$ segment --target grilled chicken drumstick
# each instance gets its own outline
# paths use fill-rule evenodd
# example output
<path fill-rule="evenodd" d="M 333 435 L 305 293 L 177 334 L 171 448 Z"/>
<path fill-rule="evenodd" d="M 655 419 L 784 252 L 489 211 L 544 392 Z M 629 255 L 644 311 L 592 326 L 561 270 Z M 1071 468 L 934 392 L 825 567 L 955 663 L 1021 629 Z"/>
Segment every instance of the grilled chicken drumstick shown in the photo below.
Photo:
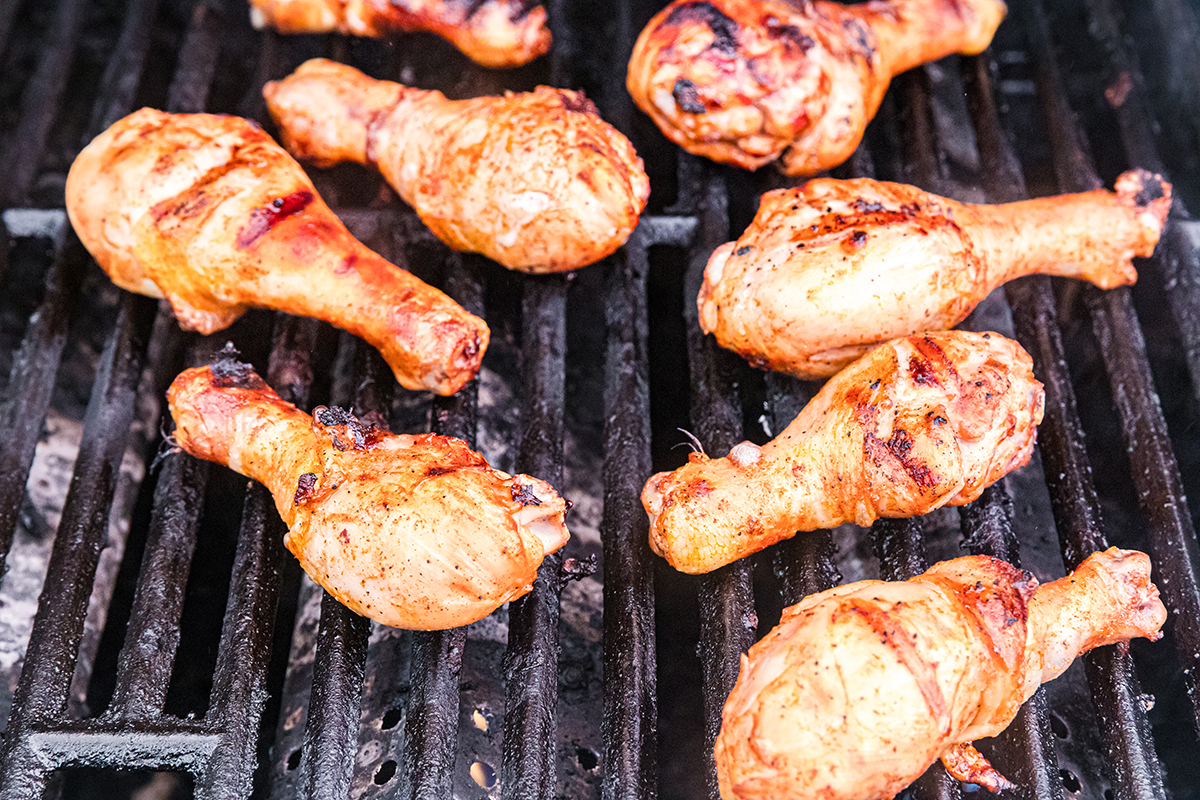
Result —
<path fill-rule="evenodd" d="M 454 249 L 481 253 L 510 268 L 530 272 L 559 272 L 589 264 L 615 251 L 633 231 L 649 195 L 649 182 L 630 141 L 598 117 L 595 106 L 582 95 L 568 90 L 539 87 L 535 92 L 451 101 L 437 91 L 425 91 L 371 78 L 349 66 L 317 58 L 302 65 L 287 79 L 267 84 L 263 93 L 289 151 L 323 166 L 347 160 L 376 167 L 437 236 Z"/>
<path fill-rule="evenodd" d="M 829 528 L 850 521 L 866 527 L 879 517 L 917 517 L 944 505 L 961 505 L 976 499 L 984 488 L 1029 459 L 1043 411 L 1043 385 L 1033 377 L 1031 357 L 1016 343 L 998 335 L 946 330 L 897 340 L 877 347 L 829 381 L 779 437 L 761 447 L 746 441 L 734 447 L 726 457 L 715 459 L 693 452 L 688 465 L 650 477 L 641 498 L 650 519 L 650 543 L 653 550 L 682 572 L 705 573 L 802 531 Z"/>
<path fill-rule="evenodd" d="M 973 555 L 939 563 L 920 576 L 904 582 L 861 581 L 816 594 L 785 610 L 779 625 L 743 656 L 740 676 L 725 705 L 722 726 L 714 751 L 722 800 L 782 800 L 819 797 L 828 800 L 880 800 L 894 796 L 940 758 L 952 776 L 996 790 L 1012 787 L 969 743 L 1001 733 L 1039 685 L 1060 675 L 1077 656 L 1094 648 L 1139 637 L 1158 639 L 1167 613 L 1150 578 L 1150 559 L 1143 553 L 1113 548 L 1091 555 L 1070 576 L 1039 586 L 1035 578 L 998 559 Z"/>
<path fill-rule="evenodd" d="M 214 366 L 186 370 L 175 379 L 167 394 L 179 446 L 196 457 L 220 463 L 267 485 L 289 530 L 284 543 L 314 580 L 355 612 L 394 627 L 426 630 L 456 627 L 478 620 L 505 602 L 529 592 L 543 555 L 561 547 L 570 538 L 564 523 L 565 501 L 543 480 L 495 471 L 462 440 L 438 435 L 394 435 L 362 423 L 341 409 L 318 407 L 312 417 L 279 398 L 248 365 L 225 359 Z"/>
<path fill-rule="evenodd" d="M 718 247 L 709 260 L 698 300 L 700 327 L 753 364 L 807 378 L 831 376 L 878 342 L 921 331 L 947 329 L 957 324 L 994 288 L 1013 278 L 1034 273 L 1080 278 L 1106 289 L 1136 281 L 1131 258 L 1153 253 L 1171 204 L 1171 185 L 1140 169 L 1119 176 L 1115 193 L 1102 190 L 991 206 L 958 203 L 905 185 L 868 180 L 813 179 L 801 187 L 765 193 L 754 221 L 738 240 Z"/>
<path fill-rule="evenodd" d="M 627 88 L 638 106 L 653 119 L 669 139 L 692 153 L 753 170 L 783 155 L 783 172 L 807 176 L 842 163 L 853 153 L 895 74 L 953 53 L 976 54 L 986 49 L 1007 8 L 1000 0 L 887 0 L 851 5 L 820 0 L 676 0 L 652 18 L 635 43 L 627 74 Z"/>
<path fill-rule="evenodd" d="M 66 210 L 82 242 L 119 287 L 169 301 L 182 327 L 208 334 L 225 328 L 253 305 L 321 319 L 356 334 L 380 350 L 402 386 L 452 395 L 476 374 L 489 338 L 488 326 L 445 295 L 370 251 L 350 234 L 319 196 L 300 165 L 250 120 L 209 114 L 173 115 L 146 108 L 117 122 L 83 149 L 71 167 L 66 184 Z"/>
<path fill-rule="evenodd" d="M 270 27 L 284 33 L 320 33 L 333 32 L 370 37 L 382 37 L 400 31 L 430 31 L 449 41 L 475 62 L 488 67 L 514 67 L 526 64 L 550 49 L 551 36 L 544 7 L 525 0 L 481 0 L 475 3 L 456 0 L 250 0 L 252 25 L 258 29 Z"/>

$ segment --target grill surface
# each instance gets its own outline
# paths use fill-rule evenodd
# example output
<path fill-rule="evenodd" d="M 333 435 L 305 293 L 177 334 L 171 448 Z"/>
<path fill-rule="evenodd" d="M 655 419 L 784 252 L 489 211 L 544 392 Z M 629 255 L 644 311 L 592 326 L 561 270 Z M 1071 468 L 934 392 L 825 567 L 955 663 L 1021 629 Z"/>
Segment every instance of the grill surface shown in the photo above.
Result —
<path fill-rule="evenodd" d="M 0 756 L 0 796 L 151 796 L 617 798 L 716 796 L 710 750 L 741 653 L 801 596 L 860 577 L 905 578 L 963 550 L 1000 556 L 1051 580 L 1109 542 L 1148 550 L 1171 617 L 1164 642 L 1098 650 L 1035 695 L 1004 734 L 979 746 L 1028 798 L 1199 797 L 1200 616 L 1194 519 L 1183 495 L 1195 492 L 1200 454 L 1200 232 L 1186 210 L 1200 203 L 1200 67 L 1195 6 L 1182 0 L 1014 0 L 991 52 L 946 60 L 898 78 L 857 155 L 834 173 L 904 181 L 960 199 L 997 201 L 1096 187 L 1132 165 L 1166 173 L 1179 198 L 1156 256 L 1140 263 L 1138 287 L 1104 292 L 1043 278 L 1025 278 L 992 295 L 964 325 L 1014 335 L 1031 353 L 1048 398 L 1035 461 L 962 510 L 803 535 L 698 580 L 672 572 L 650 553 L 639 491 L 649 473 L 683 463 L 684 427 L 712 454 L 783 429 L 818 386 L 754 371 L 698 333 L 694 300 L 708 254 L 750 222 L 758 194 L 788 182 L 772 169 L 740 173 L 677 152 L 633 109 L 622 82 L 633 39 L 661 2 L 550 2 L 555 51 L 522 70 L 484 72 L 432 36 L 407 35 L 393 43 L 251 32 L 242 0 L 9 0 L 0 5 L 0 195 L 7 243 L 0 256 L 0 557 L 7 569 L 0 592 L 0 711 L 7 716 Z M 601 264 L 566 277 L 517 277 L 475 256 L 449 253 L 375 177 L 353 167 L 313 171 L 318 188 L 358 237 L 487 318 L 495 334 L 482 379 L 453 398 L 433 400 L 399 390 L 375 353 L 352 337 L 307 320 L 257 312 L 208 339 L 180 333 L 166 310 L 110 287 L 64 220 L 61 190 L 69 162 L 88 139 L 139 105 L 265 117 L 260 87 L 316 54 L 350 62 L 372 74 L 464 96 L 547 83 L 585 89 L 640 150 L 655 188 L 650 209 L 627 246 Z M 264 489 L 163 446 L 161 396 L 181 366 L 209 361 L 228 339 L 298 406 L 335 402 L 399 432 L 435 431 L 466 438 L 500 468 L 542 476 L 577 501 L 571 545 L 545 562 L 532 594 L 467 629 L 416 634 L 372 626 L 323 595 L 281 547 L 282 527 Z M 42 486 L 60 430 L 79 432 L 69 484 Z M 961 797 L 964 790 L 937 765 L 910 790 L 915 798 Z"/>

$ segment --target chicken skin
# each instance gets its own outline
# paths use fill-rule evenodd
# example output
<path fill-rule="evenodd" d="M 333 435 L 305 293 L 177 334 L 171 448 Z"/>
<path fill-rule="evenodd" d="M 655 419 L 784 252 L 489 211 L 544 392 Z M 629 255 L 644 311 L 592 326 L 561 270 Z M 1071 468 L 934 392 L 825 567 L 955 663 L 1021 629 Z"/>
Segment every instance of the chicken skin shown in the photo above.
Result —
<path fill-rule="evenodd" d="M 723 458 L 713 459 L 695 452 L 686 466 L 650 477 L 640 497 L 650 519 L 650 547 L 680 571 L 696 574 L 711 571 L 801 531 L 834 527 L 848 521 L 867 527 L 878 518 L 920 516 L 944 505 L 963 505 L 977 498 L 986 487 L 1029 460 L 1044 407 L 1043 385 L 1033 377 L 1031 357 L 1016 343 L 997 334 L 947 330 L 899 339 L 877 347 L 829 381 L 780 436 L 761 447 L 744 441 Z"/>
<path fill-rule="evenodd" d="M 402 386 L 452 395 L 476 374 L 490 335 L 487 325 L 441 292 L 381 258 L 355 239 L 322 200 L 300 165 L 255 124 L 242 118 L 203 114 L 169 114 L 145 108 L 117 122 L 85 147 L 72 165 L 66 183 L 66 210 L 81 241 L 118 286 L 133 292 L 168 299 L 182 328 L 209 334 L 227 327 L 250 307 L 263 307 L 321 319 L 355 334 L 379 349 Z"/>
<path fill-rule="evenodd" d="M 810 175 L 844 162 L 855 150 L 895 74 L 953 53 L 976 54 L 986 49 L 1007 8 L 1000 0 L 884 0 L 852 5 L 816 0 L 675 0 L 650 20 L 635 44 L 627 72 L 627 87 L 635 102 L 671 140 L 693 154 L 752 170 L 783 156 L 782 170 L 789 175 Z"/>
<path fill-rule="evenodd" d="M 1091 555 L 1071 575 L 1044 585 L 1005 562 L 984 556 L 968 556 L 939 563 L 921 575 L 904 582 L 861 581 L 812 595 L 784 611 L 780 623 L 743 657 L 739 678 L 725 705 L 714 754 L 722 800 L 782 800 L 819 797 L 825 800 L 880 800 L 892 798 L 940 758 L 952 776 L 996 790 L 1013 787 L 969 743 L 1001 733 L 1041 684 L 1060 675 L 1076 657 L 1093 648 L 1141 637 L 1156 640 L 1167 613 L 1150 578 L 1150 559 L 1141 552 L 1113 548 Z"/>
<path fill-rule="evenodd" d="M 469 2 L 458 0 L 250 0 L 252 25 L 257 29 L 269 27 L 284 33 L 321 33 L 332 32 L 378 38 L 401 31 L 429 31 L 447 40 L 475 62 L 488 67 L 514 67 L 526 64 L 549 50 L 552 41 L 545 9 L 530 0 L 480 0 Z"/>
<path fill-rule="evenodd" d="M 765 193 L 754 221 L 737 241 L 724 244 L 710 256 L 698 300 L 700 327 L 756 366 L 808 378 L 829 377 L 877 343 L 921 331 L 948 329 L 962 321 L 991 290 L 1011 279 L 1032 273 L 1079 278 L 1105 289 L 1135 282 L 1132 256 L 1148 256 L 1154 251 L 1171 204 L 1171 185 L 1144 171 L 1129 171 L 1118 177 L 1115 193 L 1102 190 L 991 206 L 962 204 L 905 185 L 868 180 L 813 179 L 801 187 Z"/>
<path fill-rule="evenodd" d="M 318 407 L 312 417 L 279 398 L 250 367 L 227 358 L 213 366 L 186 370 L 175 379 L 167 394 L 179 446 L 194 456 L 222 464 L 267 486 L 289 531 L 284 542 L 314 581 L 355 612 L 389 626 L 419 630 L 445 629 L 469 624 L 530 590 L 543 556 L 560 548 L 570 538 L 564 523 L 565 501 L 543 480 L 496 471 L 462 440 L 438 435 L 395 435 L 362 423 L 342 409 Z"/>
<path fill-rule="evenodd" d="M 629 141 L 599 117 L 594 105 L 579 93 L 544 86 L 530 93 L 449 101 L 443 94 L 370 78 L 354 68 L 321 58 L 308 61 L 283 81 L 268 83 L 263 93 L 287 147 L 295 156 L 326 166 L 346 160 L 376 167 L 435 234 L 453 249 L 481 253 L 511 269 L 534 273 L 566 271 L 592 263 L 614 252 L 630 236 L 649 197 L 649 183 L 640 160 Z"/>

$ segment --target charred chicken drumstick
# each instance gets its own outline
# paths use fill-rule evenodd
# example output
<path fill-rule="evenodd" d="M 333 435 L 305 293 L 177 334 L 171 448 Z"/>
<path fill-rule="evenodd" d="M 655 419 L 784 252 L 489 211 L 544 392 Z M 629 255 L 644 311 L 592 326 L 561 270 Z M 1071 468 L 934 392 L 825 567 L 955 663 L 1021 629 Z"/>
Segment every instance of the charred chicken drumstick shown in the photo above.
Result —
<path fill-rule="evenodd" d="M 488 67 L 516 67 L 527 63 L 548 51 L 551 44 L 551 33 L 546 24 L 547 14 L 543 7 L 524 0 L 482 0 L 476 3 L 457 0 L 250 0 L 252 25 L 257 28 L 271 27 L 283 33 L 320 33 L 333 32 L 370 37 L 382 37 L 400 31 L 430 31 L 449 41 L 475 62 Z"/>
<path fill-rule="evenodd" d="M 895 74 L 953 53 L 974 54 L 986 49 L 1007 8 L 1000 0 L 886 0 L 850 5 L 820 0 L 676 0 L 650 20 L 635 44 L 627 74 L 627 88 L 638 106 L 653 119 L 669 139 L 692 153 L 753 170 L 783 155 L 782 171 L 792 175 L 809 175 L 842 163 L 853 153 Z"/>
<path fill-rule="evenodd" d="M 495 471 L 461 440 L 437 435 L 394 435 L 364 424 L 342 409 L 318 407 L 312 417 L 279 398 L 249 366 L 225 359 L 214 366 L 186 370 L 175 379 L 167 395 L 179 445 L 193 456 L 221 463 L 267 486 L 288 529 L 285 543 L 311 577 L 338 600 L 360 614 L 390 626 L 424 630 L 457 627 L 482 618 L 503 603 L 529 592 L 542 557 L 566 543 L 565 501 L 543 480 Z"/>
<path fill-rule="evenodd" d="M 82 242 L 119 287 L 169 301 L 182 327 L 208 334 L 225 328 L 253 305 L 321 319 L 357 335 L 379 349 L 402 386 L 452 395 L 476 374 L 489 338 L 487 325 L 440 292 L 366 248 L 351 235 L 318 195 L 300 165 L 252 122 L 240 118 L 205 114 L 167 114 L 147 107 L 117 122 L 83 149 L 71 167 L 66 184 L 66 210 Z"/>
<path fill-rule="evenodd" d="M 1102 190 L 991 206 L 958 203 L 905 185 L 864 179 L 849 180 L 817 179 L 799 187 L 765 193 L 754 221 L 737 241 L 724 244 L 711 255 L 698 298 L 700 327 L 753 364 L 807 378 L 831 376 L 878 342 L 921 331 L 947 329 L 962 321 L 991 290 L 1009 280 L 1032 273 L 1080 278 L 1106 289 L 1136 281 L 1132 256 L 1149 256 L 1154 250 L 1171 204 L 1171 185 L 1145 171 L 1130 171 L 1118 177 L 1115 193 Z"/>
<path fill-rule="evenodd" d="M 284 81 L 268 83 L 263 92 L 287 148 L 296 156 L 325 166 L 347 160 L 375 167 L 439 238 L 456 250 L 479 252 L 510 268 L 530 272 L 558 272 L 589 264 L 615 251 L 630 235 L 648 198 L 650 183 L 629 140 L 599 118 L 594 105 L 579 93 L 540 86 L 535 92 L 450 101 L 443 94 L 370 78 L 354 68 L 320 58 L 304 63 Z"/>
<path fill-rule="evenodd" d="M 802 531 L 829 528 L 850 521 L 866 527 L 879 517 L 917 517 L 944 505 L 961 505 L 976 499 L 984 488 L 1029 460 L 1043 411 L 1043 385 L 1033 377 L 1031 357 L 1016 343 L 997 334 L 945 331 L 899 339 L 876 348 L 830 380 L 782 433 L 762 448 L 748 441 L 735 446 L 725 458 L 713 459 L 694 452 L 688 465 L 650 477 L 641 496 L 650 518 L 650 543 L 653 550 L 682 572 L 705 573 Z"/>
<path fill-rule="evenodd" d="M 714 751 L 722 800 L 782 800 L 819 797 L 828 800 L 880 800 L 894 796 L 940 758 L 952 776 L 996 790 L 1012 787 L 969 743 L 1001 733 L 1039 685 L 1060 675 L 1077 656 L 1094 648 L 1139 637 L 1158 639 L 1167 613 L 1150 578 L 1150 559 L 1143 553 L 1113 548 L 1090 556 L 1071 575 L 1044 585 L 1003 561 L 974 555 L 939 563 L 920 576 L 904 582 L 860 581 L 813 595 L 784 611 L 780 624 L 743 656 L 740 676 L 724 707 L 723 722 Z"/>

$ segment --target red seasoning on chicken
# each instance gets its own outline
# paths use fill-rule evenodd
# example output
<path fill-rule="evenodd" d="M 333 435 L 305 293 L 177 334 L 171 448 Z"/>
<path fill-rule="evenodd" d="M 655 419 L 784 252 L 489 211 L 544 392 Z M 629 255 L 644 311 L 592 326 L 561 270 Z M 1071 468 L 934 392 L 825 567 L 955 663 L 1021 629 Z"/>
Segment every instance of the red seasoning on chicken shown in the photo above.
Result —
<path fill-rule="evenodd" d="M 694 452 L 686 466 L 650 477 L 640 497 L 650 519 L 650 545 L 680 572 L 708 572 L 802 531 L 829 528 L 851 521 L 866 527 L 880 517 L 918 517 L 944 505 L 961 505 L 975 500 L 986 487 L 1029 460 L 1045 405 L 1042 384 L 1033 377 L 1031 357 L 1015 342 L 993 333 L 945 331 L 899 339 L 878 347 L 832 378 L 781 434 L 762 447 L 743 441 L 721 459 Z"/>
<path fill-rule="evenodd" d="M 1171 206 L 1171 184 L 1141 170 L 1123 173 L 1116 182 L 1116 193 L 1102 190 L 990 206 L 959 203 L 906 185 L 868 180 L 813 179 L 801 187 L 765 193 L 754 221 L 737 241 L 724 244 L 711 255 L 698 298 L 700 327 L 756 366 L 808 378 L 831 376 L 879 342 L 921 331 L 948 329 L 959 323 L 997 286 L 1022 275 L 1041 274 L 1079 278 L 1106 289 L 1136 281 L 1132 257 L 1152 254 Z"/>
<path fill-rule="evenodd" d="M 818 593 L 785 610 L 779 625 L 743 656 L 740 677 L 727 701 L 714 752 L 722 800 L 889 800 L 940 758 L 952 776 L 996 791 L 1013 787 L 969 743 L 1004 731 L 1038 686 L 1062 674 L 1076 657 L 1094 648 L 1139 637 L 1156 640 L 1167 613 L 1150 578 L 1150 559 L 1143 553 L 1113 548 L 1090 556 L 1070 576 L 1039 586 L 1034 578 L 995 558 L 970 556 L 939 563 L 920 576 L 904 582 L 861 581 Z"/>
<path fill-rule="evenodd" d="M 237 117 L 202 114 L 169 114 L 146 108 L 120 120 L 85 147 L 71 167 L 66 184 L 66 209 L 80 239 L 117 285 L 132 292 L 168 299 L 182 327 L 208 334 L 227 327 L 250 307 L 263 307 L 321 319 L 357 335 L 378 348 L 403 386 L 451 395 L 475 376 L 490 336 L 486 324 L 439 291 L 383 259 L 355 239 L 320 198 L 301 166 L 255 124 Z"/>
<path fill-rule="evenodd" d="M 509 268 L 529 272 L 559 272 L 590 264 L 614 252 L 630 236 L 649 197 L 649 183 L 640 160 L 629 141 L 599 117 L 595 106 L 580 93 L 541 86 L 534 92 L 452 101 L 440 93 L 372 79 L 350 66 L 318 58 L 302 65 L 287 79 L 267 84 L 263 93 L 288 150 L 298 157 L 324 166 L 349 161 L 376 167 L 435 234 L 454 249 L 481 253 Z"/>
<path fill-rule="evenodd" d="M 985 50 L 1007 9 L 1001 0 L 885 0 L 849 5 L 823 0 L 675 0 L 649 21 L 635 44 L 627 74 L 627 88 L 638 106 L 653 119 L 666 136 L 687 151 L 752 170 L 783 156 L 782 170 L 791 175 L 809 175 L 842 163 L 853 153 L 895 74 L 953 53 L 974 54 Z"/>
<path fill-rule="evenodd" d="M 270 27 L 284 33 L 319 33 L 334 32 L 376 38 L 403 31 L 430 31 L 449 41 L 472 60 L 486 67 L 514 67 L 526 64 L 549 50 L 552 41 L 545 9 L 531 0 L 479 0 L 468 2 L 461 0 L 250 0 L 252 25 L 258 29 Z"/>
<path fill-rule="evenodd" d="M 426 630 L 457 627 L 480 619 L 502 604 L 528 593 L 544 555 L 560 548 L 570 538 L 564 523 L 566 503 L 544 480 L 496 471 L 462 440 L 438 435 L 395 435 L 362 423 L 342 409 L 318 407 L 312 417 L 279 398 L 249 366 L 227 359 L 213 366 L 187 370 L 177 377 L 167 393 L 178 445 L 194 456 L 219 463 L 266 485 L 288 530 L 285 543 L 311 577 L 337 599 L 357 613 L 393 627 Z"/>

